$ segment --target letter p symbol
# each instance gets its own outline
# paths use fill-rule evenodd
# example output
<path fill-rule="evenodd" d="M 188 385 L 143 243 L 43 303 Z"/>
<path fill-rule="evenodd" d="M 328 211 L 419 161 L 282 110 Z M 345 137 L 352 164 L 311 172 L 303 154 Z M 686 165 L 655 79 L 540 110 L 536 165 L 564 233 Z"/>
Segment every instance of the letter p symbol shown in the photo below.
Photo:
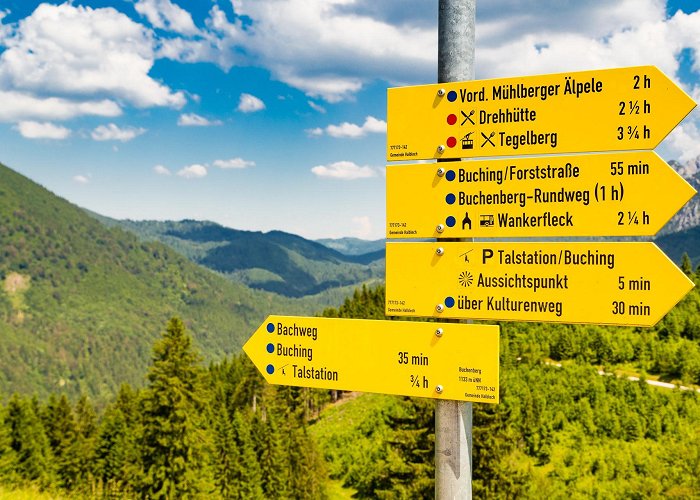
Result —
<path fill-rule="evenodd" d="M 485 264 L 487 260 L 493 257 L 493 250 L 486 248 L 482 250 L 482 263 Z"/>

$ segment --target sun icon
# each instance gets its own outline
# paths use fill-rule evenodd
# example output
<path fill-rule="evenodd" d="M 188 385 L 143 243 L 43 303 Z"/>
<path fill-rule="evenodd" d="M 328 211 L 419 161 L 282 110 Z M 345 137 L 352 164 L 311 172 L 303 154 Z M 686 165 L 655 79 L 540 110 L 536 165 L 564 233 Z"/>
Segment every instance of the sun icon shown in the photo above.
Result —
<path fill-rule="evenodd" d="M 472 274 L 468 271 L 463 271 L 459 276 L 459 281 L 462 286 L 465 287 L 471 286 L 472 282 L 473 282 L 473 278 Z"/>

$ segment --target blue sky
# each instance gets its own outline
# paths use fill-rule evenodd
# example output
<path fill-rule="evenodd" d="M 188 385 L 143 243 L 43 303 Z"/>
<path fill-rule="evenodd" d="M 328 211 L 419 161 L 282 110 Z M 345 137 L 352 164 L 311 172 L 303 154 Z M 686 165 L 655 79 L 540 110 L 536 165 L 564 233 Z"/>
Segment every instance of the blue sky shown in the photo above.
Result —
<path fill-rule="evenodd" d="M 60 2 L 0 0 L 0 161 L 75 204 L 114 218 L 149 219 L 207 219 L 238 229 L 269 231 L 276 228 L 311 238 L 352 236 L 374 240 L 384 236 L 386 87 L 436 82 L 438 0 L 107 0 Z M 700 2 L 643 0 L 564 2 L 555 0 L 482 0 L 477 3 L 476 78 L 492 78 L 649 64 L 657 66 L 699 101 Z M 700 155 L 699 114 L 695 110 L 657 149 L 663 158 L 691 162 Z"/>

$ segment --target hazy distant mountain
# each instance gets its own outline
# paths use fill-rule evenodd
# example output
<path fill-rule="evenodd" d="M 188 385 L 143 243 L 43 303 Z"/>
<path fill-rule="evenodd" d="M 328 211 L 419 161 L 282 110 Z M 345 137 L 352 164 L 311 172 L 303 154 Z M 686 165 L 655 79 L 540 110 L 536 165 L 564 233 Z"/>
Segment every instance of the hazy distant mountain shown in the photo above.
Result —
<path fill-rule="evenodd" d="M 130 230 L 146 240 L 158 240 L 172 247 L 195 262 L 251 287 L 270 291 L 291 297 L 302 297 L 349 285 L 357 285 L 370 281 L 382 281 L 384 274 L 384 245 L 373 245 L 374 251 L 357 254 L 347 254 L 299 236 L 279 231 L 273 231 L 266 233 L 231 229 L 212 222 L 187 220 L 179 221 L 127 221 L 110 221 Z"/>
<path fill-rule="evenodd" d="M 356 238 L 346 237 L 345 238 L 333 239 L 318 239 L 317 242 L 327 247 L 347 255 L 360 255 L 384 250 L 386 241 L 385 239 L 375 240 L 365 240 Z"/>

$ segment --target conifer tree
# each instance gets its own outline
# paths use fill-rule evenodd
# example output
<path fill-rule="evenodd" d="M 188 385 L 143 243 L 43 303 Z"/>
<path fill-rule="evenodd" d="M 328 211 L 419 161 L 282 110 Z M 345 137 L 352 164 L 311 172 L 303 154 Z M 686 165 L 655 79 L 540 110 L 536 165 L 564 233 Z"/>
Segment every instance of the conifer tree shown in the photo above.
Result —
<path fill-rule="evenodd" d="M 212 487 L 209 465 L 207 461 L 209 439 L 204 424 L 204 411 L 206 403 L 202 381 L 202 370 L 199 366 L 200 358 L 191 345 L 191 340 L 179 318 L 171 318 L 160 340 L 156 342 L 153 351 L 153 361 L 148 374 L 149 385 L 144 393 L 144 413 L 142 445 L 144 476 L 140 494 L 152 498 L 173 498 L 202 496 L 210 492 Z"/>
<path fill-rule="evenodd" d="M 215 481 L 218 495 L 222 498 L 235 498 L 238 478 L 234 470 L 239 464 L 241 460 L 233 436 L 232 424 L 225 406 L 221 405 L 217 405 L 212 418 L 214 447 L 215 458 L 214 463 Z"/>
<path fill-rule="evenodd" d="M 234 499 L 263 499 L 262 478 L 258 461 L 254 450 L 253 439 L 250 426 L 243 416 L 244 409 L 229 409 L 223 394 L 223 387 L 218 387 L 219 396 L 213 399 L 213 435 L 215 459 L 214 463 L 217 492 L 221 498 Z"/>
<path fill-rule="evenodd" d="M 42 420 L 52 453 L 60 487 L 72 488 L 73 479 L 70 464 L 69 449 L 75 441 L 76 435 L 76 426 L 72 409 L 67 397 L 63 394 L 59 397 L 52 393 L 42 413 Z"/>
<path fill-rule="evenodd" d="M 264 409 L 254 415 L 252 422 L 256 450 L 263 480 L 263 490 L 266 498 L 287 498 L 289 494 L 289 472 L 286 466 L 286 457 L 284 451 L 281 427 L 276 413 Z M 266 392 L 267 398 L 272 398 L 273 387 L 269 385 L 270 389 Z"/>
<path fill-rule="evenodd" d="M 94 478 L 95 467 L 94 463 L 95 455 L 95 444 L 98 430 L 96 413 L 89 400 L 86 396 L 82 396 L 76 405 L 75 412 L 75 438 L 68 448 L 66 466 L 71 488 L 79 485 L 83 488 L 88 488 Z"/>
<path fill-rule="evenodd" d="M 686 252 L 684 252 L 681 259 L 681 269 L 685 274 L 689 276 L 693 273 L 693 269 L 692 262 L 689 256 Z"/>
<path fill-rule="evenodd" d="M 307 408 L 308 389 L 290 386 L 282 386 L 277 388 L 275 401 L 269 411 L 278 412 L 277 421 L 281 423 L 280 429 L 288 474 L 290 499 L 323 498 L 325 494 L 324 484 L 326 475 L 323 460 L 315 444 L 307 432 L 307 424 L 305 416 Z"/>
<path fill-rule="evenodd" d="M 12 442 L 6 416 L 7 412 L 5 408 L 0 407 L 0 482 L 11 484 L 17 481 L 16 472 L 18 459 L 15 451 L 12 447 Z"/>
<path fill-rule="evenodd" d="M 54 476 L 52 468 L 52 455 L 48 439 L 41 421 L 35 410 L 35 404 L 15 394 L 8 401 L 6 421 L 10 432 L 10 445 L 16 454 L 17 458 L 17 472 L 21 480 L 33 483 L 41 488 L 46 488 L 54 484 Z"/>
<path fill-rule="evenodd" d="M 96 474 L 105 491 L 116 495 L 128 493 L 138 484 L 141 472 L 141 458 L 138 446 L 139 437 L 142 433 L 138 411 L 139 397 L 128 385 L 123 385 L 120 389 L 115 402 L 107 408 L 103 416 L 95 446 Z"/>

